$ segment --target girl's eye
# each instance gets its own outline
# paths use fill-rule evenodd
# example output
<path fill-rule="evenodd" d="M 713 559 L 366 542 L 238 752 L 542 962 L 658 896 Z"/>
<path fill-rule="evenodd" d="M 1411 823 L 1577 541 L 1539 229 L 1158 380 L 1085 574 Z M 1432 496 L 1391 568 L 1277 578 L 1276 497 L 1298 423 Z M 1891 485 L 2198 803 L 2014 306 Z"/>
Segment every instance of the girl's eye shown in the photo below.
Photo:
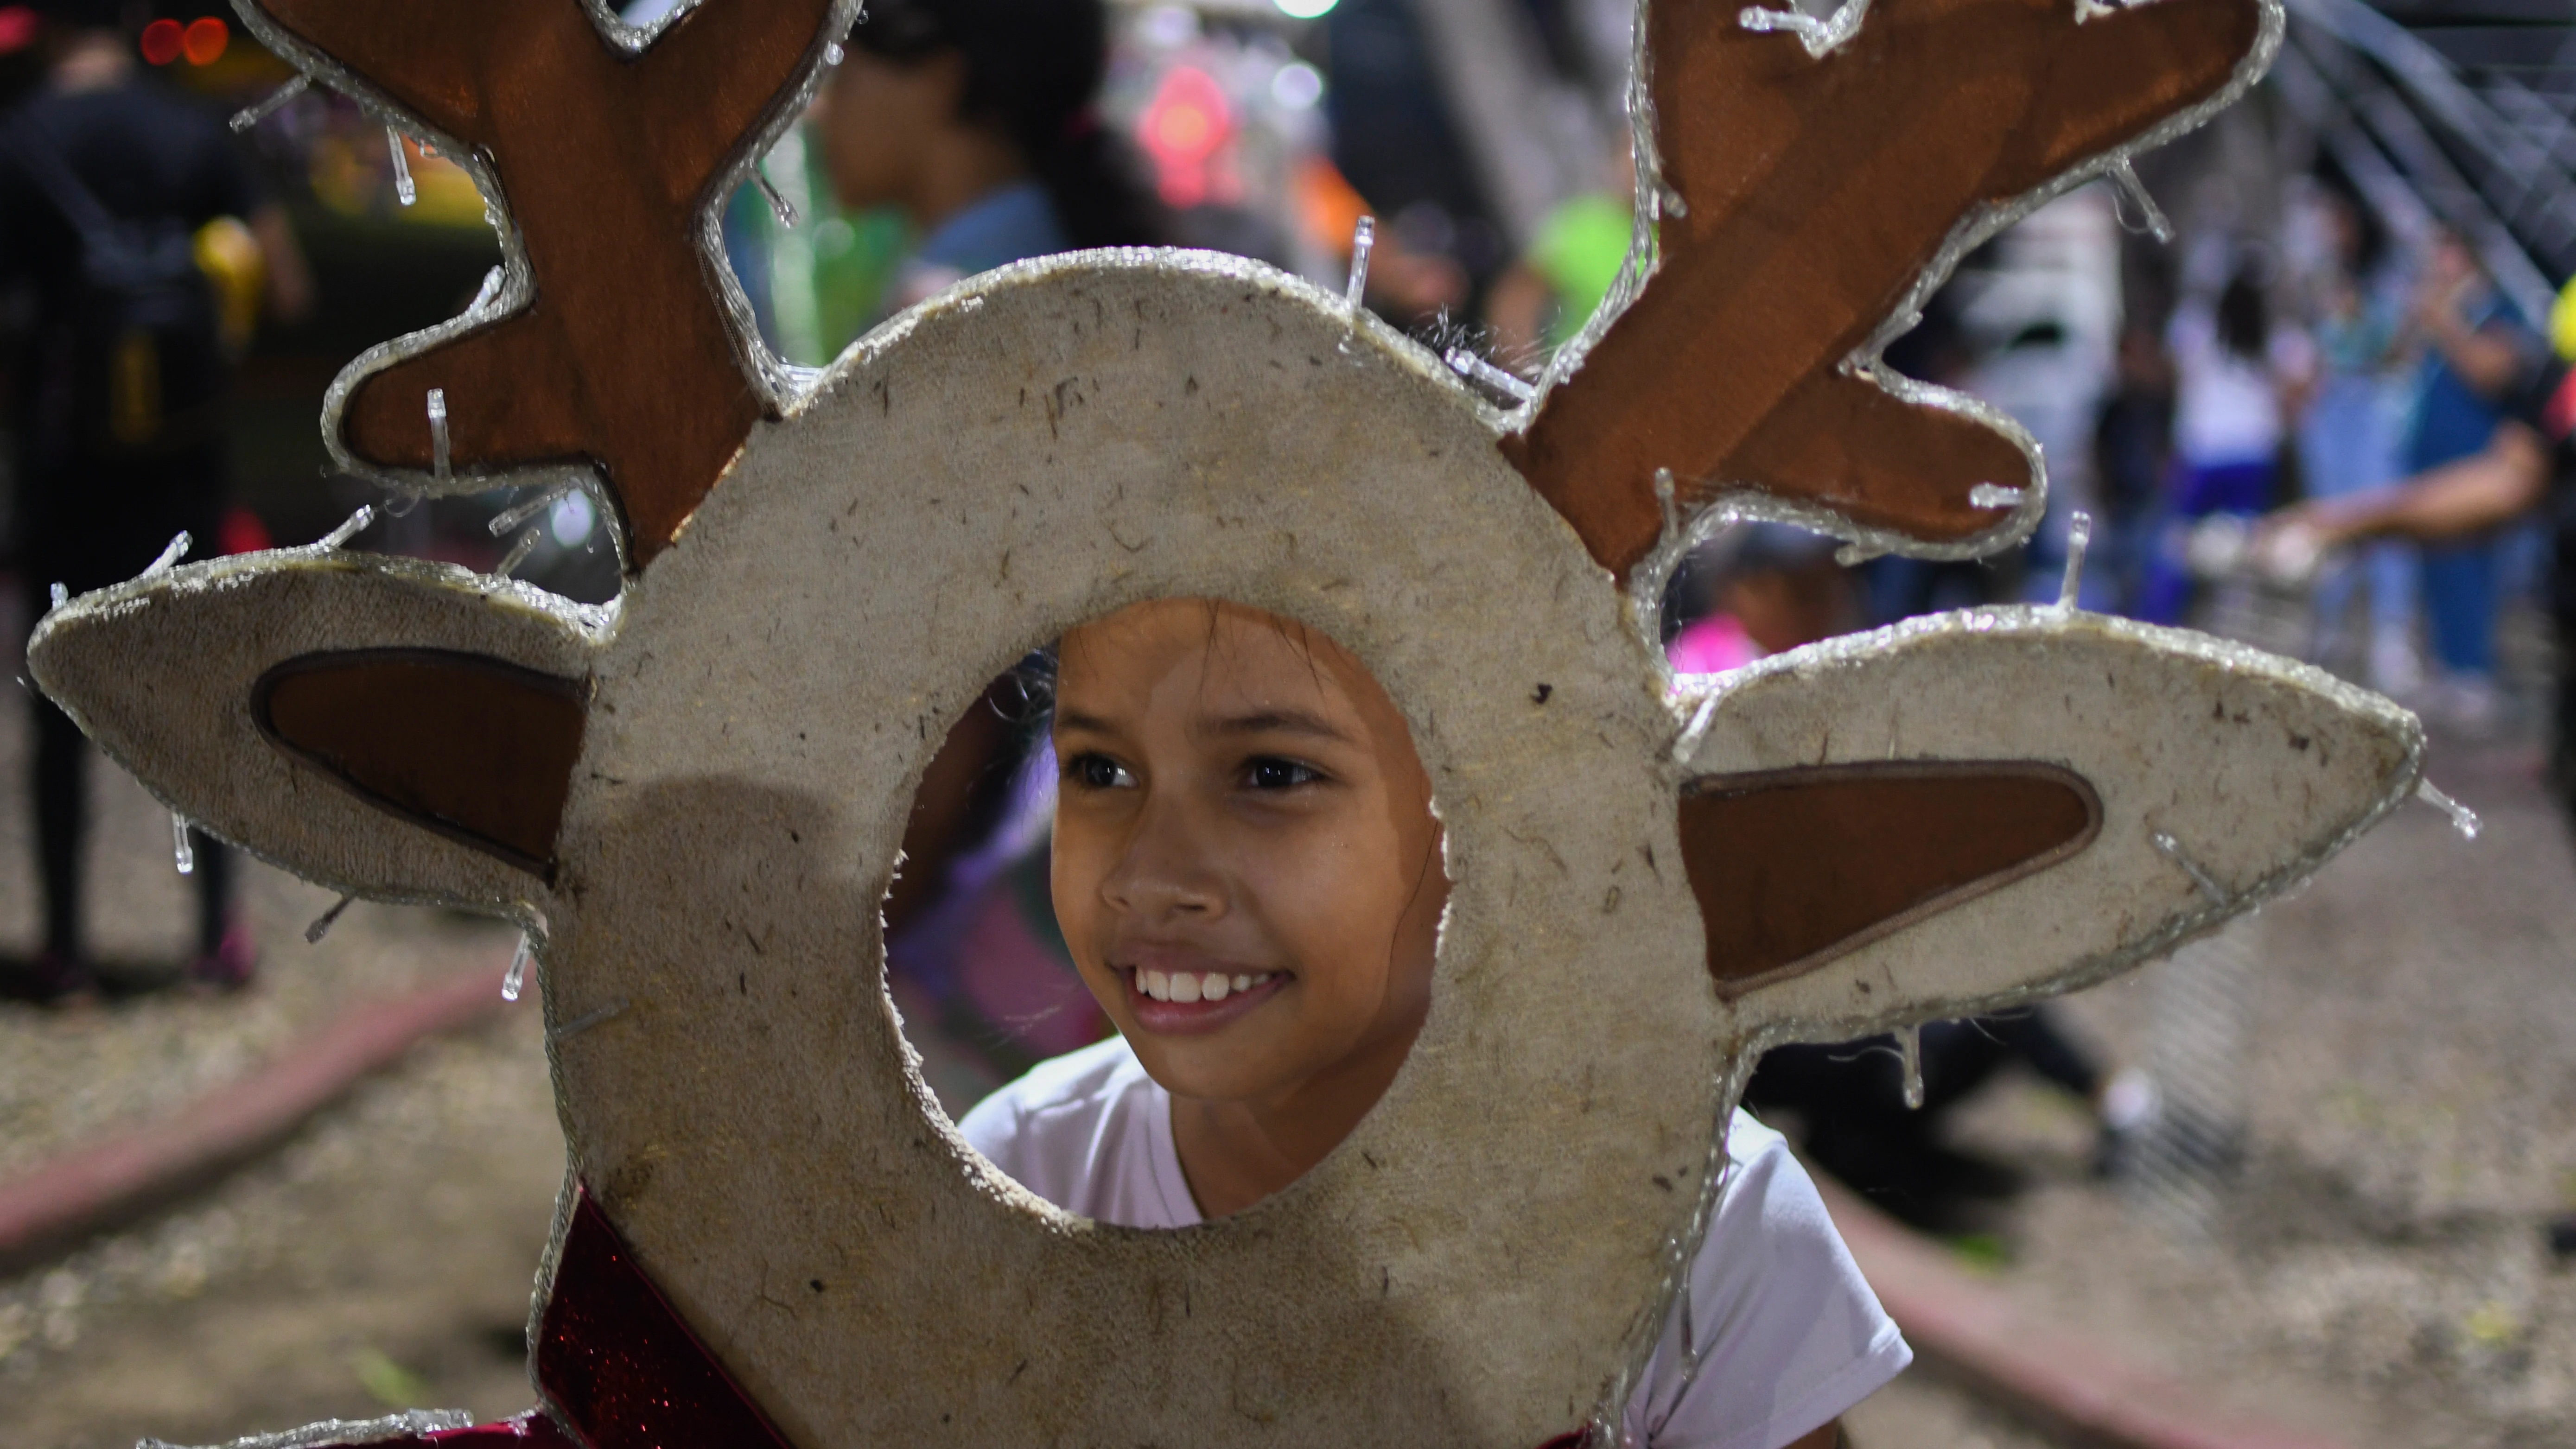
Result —
<path fill-rule="evenodd" d="M 1255 790 L 1270 791 L 1287 790 L 1323 779 L 1320 772 L 1309 766 L 1293 760 L 1276 757 L 1260 757 L 1250 762 L 1246 769 L 1247 783 Z"/>
<path fill-rule="evenodd" d="M 1095 753 L 1077 755 L 1067 763 L 1065 773 L 1083 788 L 1101 790 L 1131 787 L 1136 783 L 1131 772 L 1107 756 Z"/>

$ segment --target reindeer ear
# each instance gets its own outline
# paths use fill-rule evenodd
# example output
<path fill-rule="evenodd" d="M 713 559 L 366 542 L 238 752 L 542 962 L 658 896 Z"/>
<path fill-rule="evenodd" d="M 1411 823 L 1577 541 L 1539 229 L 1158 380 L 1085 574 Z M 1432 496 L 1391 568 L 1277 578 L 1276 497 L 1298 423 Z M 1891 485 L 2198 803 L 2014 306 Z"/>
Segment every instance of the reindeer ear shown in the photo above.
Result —
<path fill-rule="evenodd" d="M 2036 201 L 2194 123 L 2254 81 L 2281 26 L 2278 0 L 2171 0 L 2112 11 L 2083 0 L 1849 0 L 1832 23 L 1732 4 L 1652 4 L 1646 12 L 1653 106 L 1640 109 L 1642 195 L 1667 197 L 1644 290 L 1560 357 L 1526 430 L 1504 451 L 1571 524 L 1600 563 L 1622 577 L 1656 546 L 1663 514 L 1655 479 L 1668 471 L 1685 509 L 1726 503 L 1741 514 L 1782 517 L 1888 548 L 1942 558 L 1983 555 L 2025 533 L 2042 511 L 2040 460 L 2025 434 L 1981 404 L 1880 371 L 1874 352 L 1963 252 Z"/>
<path fill-rule="evenodd" d="M 2184 633 L 2051 609 L 2009 609 L 1943 618 L 1793 651 L 1723 681 L 1710 709 L 1680 805 L 1683 855 L 1703 916 L 1717 989 L 1759 1023 L 1812 1039 L 1844 1039 L 1908 1021 L 1959 1014 L 2077 987 L 2165 952 L 2304 878 L 2415 788 L 2423 739 L 2412 715 L 2310 668 Z"/>
<path fill-rule="evenodd" d="M 84 596 L 48 614 L 29 643 L 33 676 L 109 754 L 188 820 L 314 881 L 367 896 L 503 910 L 543 895 L 551 869 L 553 842 L 583 735 L 593 620 L 531 589 L 449 567 L 314 549 L 238 557 L 183 568 Z"/>
<path fill-rule="evenodd" d="M 1954 761 L 1844 763 L 1694 779 L 1679 805 L 1683 857 L 1703 913 L 1710 970 L 1722 994 L 1738 995 L 1762 983 L 1801 973 L 1946 909 L 2061 861 L 2092 842 L 2101 824 L 2100 798 L 2085 778 L 2061 767 L 2029 762 Z"/>
<path fill-rule="evenodd" d="M 302 654 L 271 667 L 252 685 L 252 722 L 273 745 L 369 803 L 540 875 L 551 876 L 555 838 L 584 729 L 584 683 L 474 654 L 406 646 Z"/>

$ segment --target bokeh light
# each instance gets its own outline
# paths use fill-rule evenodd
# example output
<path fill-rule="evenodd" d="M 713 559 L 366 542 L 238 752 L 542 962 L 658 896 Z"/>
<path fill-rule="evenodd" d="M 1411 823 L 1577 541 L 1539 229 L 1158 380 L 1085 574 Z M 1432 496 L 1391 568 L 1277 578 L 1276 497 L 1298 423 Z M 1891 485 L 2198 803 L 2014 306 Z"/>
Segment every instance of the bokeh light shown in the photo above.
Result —
<path fill-rule="evenodd" d="M 1309 110 L 1320 101 L 1324 88 L 1323 77 L 1315 67 L 1301 60 L 1284 65 L 1273 78 L 1270 89 L 1273 101 L 1291 110 Z"/>
<path fill-rule="evenodd" d="M 40 19 L 31 7 L 20 5 L 0 7 L 0 56 L 24 49 L 34 42 L 41 25 Z"/>
<path fill-rule="evenodd" d="M 185 44 L 183 27 L 178 21 L 167 18 L 153 21 L 142 30 L 139 39 L 139 48 L 143 58 L 153 66 L 169 65 L 181 55 Z"/>
<path fill-rule="evenodd" d="M 187 60 L 193 65 L 202 67 L 212 64 L 223 56 L 229 44 L 229 28 L 223 20 L 213 17 L 202 17 L 188 24 L 183 33 L 182 48 Z"/>

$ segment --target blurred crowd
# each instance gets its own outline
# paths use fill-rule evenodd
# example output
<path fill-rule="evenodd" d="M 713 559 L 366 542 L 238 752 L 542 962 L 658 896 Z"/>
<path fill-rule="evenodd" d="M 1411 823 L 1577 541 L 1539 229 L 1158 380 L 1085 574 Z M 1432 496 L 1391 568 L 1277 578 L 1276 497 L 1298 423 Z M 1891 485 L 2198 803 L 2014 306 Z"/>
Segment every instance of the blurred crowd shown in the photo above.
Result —
<path fill-rule="evenodd" d="M 2200 622 L 2215 587 L 2240 574 L 2304 596 L 2309 612 L 2295 648 L 2474 736 L 2501 725 L 2498 628 L 2509 602 L 2542 600 L 2551 566 L 2547 520 L 2506 516 L 2456 536 L 2359 540 L 2300 526 L 2343 516 L 2323 502 L 2377 497 L 2485 451 L 2555 360 L 2547 318 L 2522 317 L 2490 280 L 2471 245 L 2438 222 L 2399 238 L 2332 175 L 2297 178 L 2278 229 L 2267 235 L 2214 226 L 2183 242 L 2162 316 L 2114 292 L 2109 316 L 2044 266 L 1995 274 L 1974 257 L 1889 356 L 1899 370 L 1995 403 L 2036 435 L 2050 468 L 2050 514 L 2022 555 L 1961 567 L 1882 558 L 1850 571 L 1829 634 L 1975 603 L 2056 598 L 2073 514 L 2089 516 L 2090 546 L 2079 580 L 2083 606 L 2165 624 Z M 1737 612 L 1686 573 L 1669 618 L 1686 652 Z M 2078 192 L 2028 221 L 2075 233 L 2109 225 L 2111 198 Z M 1742 541 L 1721 539 L 1694 562 L 1743 591 Z M 2013 289 L 2058 300 L 1997 305 Z M 1807 568 L 1831 569 L 1821 545 L 1807 546 Z M 1687 652 L 1676 667 L 1706 667 Z"/>

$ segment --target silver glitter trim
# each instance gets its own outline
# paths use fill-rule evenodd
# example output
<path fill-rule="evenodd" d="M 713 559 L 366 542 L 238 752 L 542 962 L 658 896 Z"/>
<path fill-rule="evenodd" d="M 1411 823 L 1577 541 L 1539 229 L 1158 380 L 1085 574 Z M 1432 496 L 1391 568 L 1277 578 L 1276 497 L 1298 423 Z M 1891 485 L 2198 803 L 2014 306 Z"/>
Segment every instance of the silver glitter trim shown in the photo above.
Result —
<path fill-rule="evenodd" d="M 327 1419 L 292 1430 L 238 1438 L 218 1449 L 308 1449 L 328 1445 L 362 1445 L 450 1430 L 472 1427 L 476 1419 L 469 1411 L 452 1409 L 430 1410 L 413 1409 L 380 1418 L 360 1421 Z M 155 1438 L 139 1439 L 135 1449 L 186 1449 Z"/>

